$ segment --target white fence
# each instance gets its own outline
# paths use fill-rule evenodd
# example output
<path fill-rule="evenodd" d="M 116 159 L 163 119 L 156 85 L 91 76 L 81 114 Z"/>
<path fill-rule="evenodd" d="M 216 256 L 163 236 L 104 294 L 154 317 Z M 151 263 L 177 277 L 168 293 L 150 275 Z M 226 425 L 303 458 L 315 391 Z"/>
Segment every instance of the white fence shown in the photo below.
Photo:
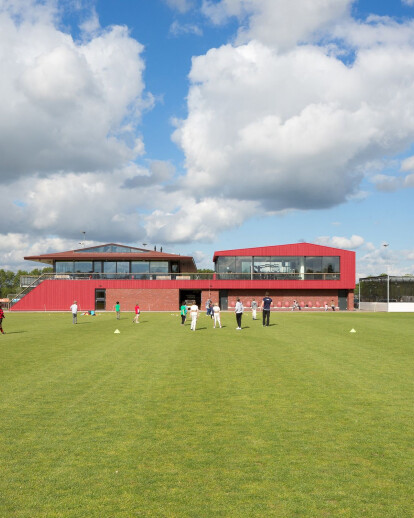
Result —
<path fill-rule="evenodd" d="M 402 302 L 404 303 L 398 302 L 390 302 L 389 304 L 386 302 L 360 302 L 359 309 L 363 311 L 382 312 L 414 312 L 414 303 Z"/>

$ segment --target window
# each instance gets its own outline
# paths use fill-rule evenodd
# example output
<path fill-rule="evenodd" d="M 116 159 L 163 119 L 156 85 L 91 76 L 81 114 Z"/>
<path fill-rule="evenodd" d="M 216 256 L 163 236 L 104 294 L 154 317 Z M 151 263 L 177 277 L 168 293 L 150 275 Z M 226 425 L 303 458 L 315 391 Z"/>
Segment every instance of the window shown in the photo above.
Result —
<path fill-rule="evenodd" d="M 149 251 L 118 245 L 105 245 L 96 247 L 89 248 L 85 248 L 77 250 L 77 252 L 98 253 L 146 253 Z"/>
<path fill-rule="evenodd" d="M 340 271 L 340 258 L 338 257 L 322 257 L 322 271 L 325 273 L 339 273 Z"/>
<path fill-rule="evenodd" d="M 131 273 L 149 273 L 149 264 L 151 264 L 147 261 L 132 261 L 131 264 Z"/>
<path fill-rule="evenodd" d="M 153 273 L 168 273 L 168 261 L 154 261 L 150 262 L 150 272 Z"/>
<path fill-rule="evenodd" d="M 71 261 L 57 261 L 55 266 L 55 270 L 57 274 L 69 273 L 73 273 L 73 269 L 74 263 Z"/>
<path fill-rule="evenodd" d="M 306 273 L 322 272 L 322 257 L 306 257 L 305 260 L 305 269 Z"/>
<path fill-rule="evenodd" d="M 107 274 L 112 273 L 116 273 L 116 262 L 104 262 L 103 265 L 104 267 L 103 272 Z"/>
<path fill-rule="evenodd" d="M 305 278 L 308 280 L 318 279 L 331 280 L 338 280 L 340 277 L 340 258 L 335 256 L 334 257 L 326 256 L 321 257 L 305 257 L 305 268 L 306 274 Z M 326 275 L 322 275 L 323 272 Z"/>
<path fill-rule="evenodd" d="M 254 273 L 272 273 L 277 271 L 275 266 L 272 262 L 271 257 L 255 257 L 254 260 Z"/>
<path fill-rule="evenodd" d="M 236 273 L 240 273 L 244 274 L 243 277 L 244 277 L 251 274 L 252 266 L 252 257 L 245 257 L 241 256 L 243 257 L 236 257 L 235 260 L 235 269 Z"/>
<path fill-rule="evenodd" d="M 92 261 L 75 261 L 74 264 L 74 272 L 77 273 L 92 273 L 93 269 L 93 265 Z"/>
<path fill-rule="evenodd" d="M 216 264 L 216 272 L 220 274 L 220 278 L 222 279 L 229 278 L 233 278 L 233 276 L 226 277 L 223 275 L 228 274 L 234 274 L 236 265 L 235 257 L 226 257 L 222 256 L 224 257 L 218 257 Z"/>
<path fill-rule="evenodd" d="M 127 261 L 123 261 L 125 262 L 117 262 L 117 273 L 129 273 L 129 262 Z"/>

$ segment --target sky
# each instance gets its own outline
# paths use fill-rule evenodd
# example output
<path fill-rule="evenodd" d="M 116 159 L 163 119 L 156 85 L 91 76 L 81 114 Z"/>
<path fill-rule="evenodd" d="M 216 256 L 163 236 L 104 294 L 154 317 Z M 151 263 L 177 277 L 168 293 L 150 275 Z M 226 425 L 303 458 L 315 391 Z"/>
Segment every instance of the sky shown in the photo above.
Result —
<path fill-rule="evenodd" d="M 387 273 L 394 275 L 414 274 L 413 208 L 414 194 L 414 0 L 155 0 L 0 0 L 0 269 L 33 269 L 40 264 L 24 261 L 22 257 L 112 242 L 194 256 L 199 268 L 212 268 L 213 251 L 294 243 L 302 241 L 356 251 L 357 277 Z"/>

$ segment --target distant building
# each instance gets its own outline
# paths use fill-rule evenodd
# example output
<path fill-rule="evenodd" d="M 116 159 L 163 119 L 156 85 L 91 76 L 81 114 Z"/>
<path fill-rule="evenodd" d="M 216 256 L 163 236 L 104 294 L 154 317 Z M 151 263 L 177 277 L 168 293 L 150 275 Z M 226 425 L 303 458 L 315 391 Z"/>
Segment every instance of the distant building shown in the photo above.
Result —
<path fill-rule="evenodd" d="M 132 311 L 137 301 L 143 311 L 177 311 L 183 301 L 194 301 L 203 307 L 207 299 L 218 301 L 223 311 L 234 307 L 236 299 L 240 297 L 247 309 L 254 297 L 259 302 L 267 290 L 271 295 L 275 311 L 290 308 L 295 299 L 303 309 L 311 310 L 319 309 L 332 300 L 340 310 L 353 310 L 355 279 L 355 252 L 306 243 L 220 251 L 214 253 L 215 274 L 198 274 L 193 257 L 154 251 L 111 243 L 94 247 L 23 258 L 53 266 L 53 274 L 47 274 L 30 282 L 11 308 L 15 311 L 67 311 L 73 300 L 77 300 L 82 310 L 112 310 L 116 301 L 120 301 L 123 311 Z"/>

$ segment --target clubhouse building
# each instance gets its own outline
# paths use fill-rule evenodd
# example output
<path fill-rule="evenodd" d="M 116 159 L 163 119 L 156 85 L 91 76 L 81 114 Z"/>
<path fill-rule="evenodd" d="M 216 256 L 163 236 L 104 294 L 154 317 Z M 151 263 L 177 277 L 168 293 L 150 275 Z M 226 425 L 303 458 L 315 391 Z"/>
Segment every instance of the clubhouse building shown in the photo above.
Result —
<path fill-rule="evenodd" d="M 81 311 L 112 311 L 116 302 L 120 302 L 122 311 L 132 311 L 137 301 L 142 311 L 177 311 L 184 301 L 191 304 L 194 300 L 203 310 L 207 299 L 217 300 L 223 310 L 233 310 L 238 296 L 248 309 L 254 298 L 259 304 L 266 290 L 272 298 L 274 311 L 291 309 L 294 299 L 305 310 L 322 310 L 326 302 L 330 306 L 332 300 L 339 310 L 352 310 L 354 306 L 355 268 L 355 252 L 307 243 L 302 243 L 220 251 L 213 253 L 214 273 L 199 273 L 192 257 L 110 243 L 103 245 L 63 252 L 24 257 L 25 260 L 39 262 L 53 267 L 53 274 L 44 274 L 38 278 L 26 278 L 21 292 L 14 301 L 11 311 L 68 311 L 73 301 L 77 300 Z"/>

